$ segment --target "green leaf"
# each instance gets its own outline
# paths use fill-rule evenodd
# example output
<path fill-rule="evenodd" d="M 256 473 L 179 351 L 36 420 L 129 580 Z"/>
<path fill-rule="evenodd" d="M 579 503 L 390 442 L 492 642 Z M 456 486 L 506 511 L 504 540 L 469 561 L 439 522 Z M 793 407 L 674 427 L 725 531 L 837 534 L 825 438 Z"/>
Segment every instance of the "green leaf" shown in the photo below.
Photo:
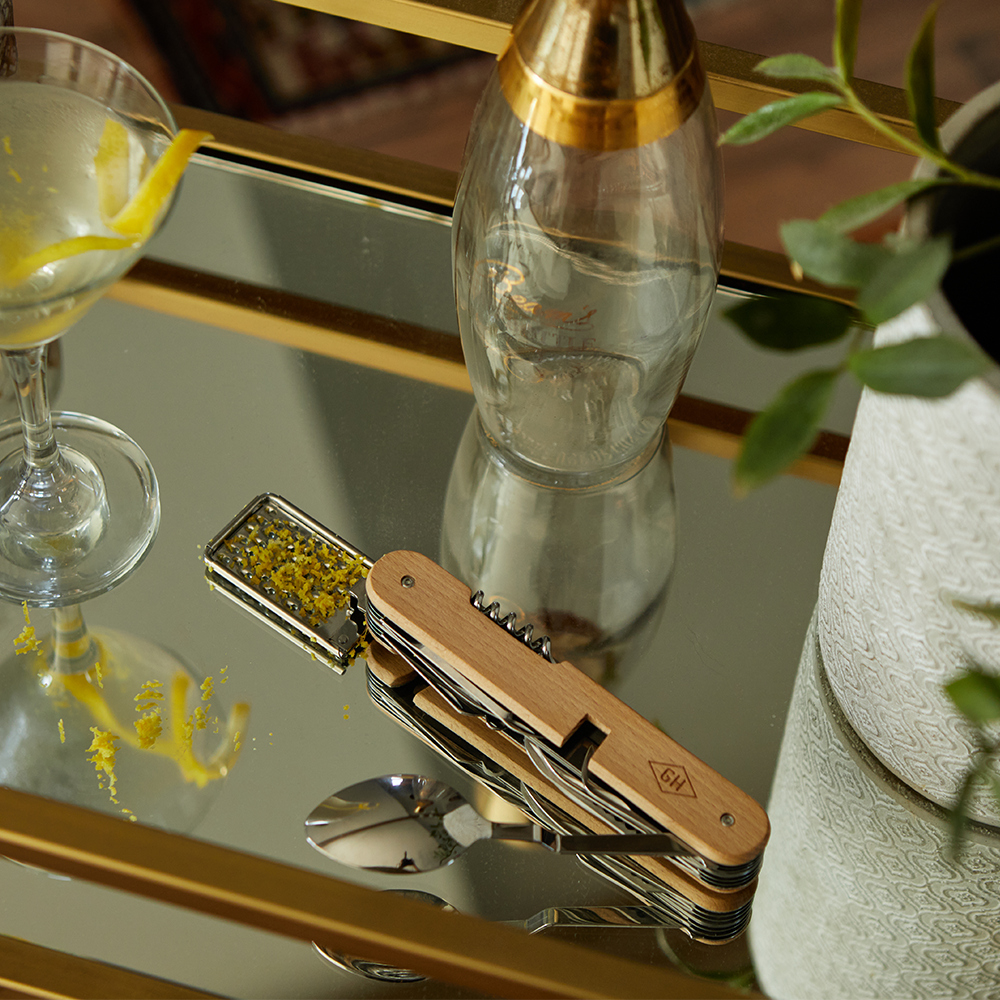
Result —
<path fill-rule="evenodd" d="M 786 250 L 808 276 L 830 285 L 855 288 L 861 287 L 878 264 L 889 252 L 880 246 L 858 243 L 819 220 L 794 220 L 781 226 L 780 235 Z"/>
<path fill-rule="evenodd" d="M 985 775 L 987 782 L 994 797 L 999 804 L 1000 802 L 1000 779 L 993 770 L 988 770 Z"/>
<path fill-rule="evenodd" d="M 788 294 L 748 299 L 725 311 L 724 315 L 755 343 L 768 348 L 785 351 L 791 351 L 833 342 L 847 333 L 854 317 L 853 311 L 842 303 L 812 296 Z"/>
<path fill-rule="evenodd" d="M 922 242 L 900 245 L 896 251 L 875 262 L 868 278 L 859 292 L 856 302 L 858 309 L 875 325 L 885 322 L 926 297 L 939 285 L 951 261 L 951 245 L 948 237 L 936 237 Z"/>
<path fill-rule="evenodd" d="M 834 43 L 834 64 L 845 81 L 850 80 L 853 75 L 863 0 L 838 0 L 836 8 L 836 19 Z"/>
<path fill-rule="evenodd" d="M 782 128 L 809 117 L 819 112 L 843 103 L 839 95 L 826 92 L 808 92 L 768 104 L 745 116 L 728 129 L 719 139 L 719 144 L 741 145 L 753 143 Z"/>
<path fill-rule="evenodd" d="M 989 367 L 990 362 L 980 350 L 973 345 L 945 335 L 921 337 L 902 343 L 855 352 L 849 357 L 848 366 L 861 382 L 877 391 L 931 398 L 943 397 L 950 394 L 968 379 L 984 373 Z"/>
<path fill-rule="evenodd" d="M 938 4 L 934 3 L 926 12 L 908 57 L 906 69 L 906 94 L 911 118 L 919 136 L 926 145 L 935 150 L 941 150 L 934 109 L 935 81 L 934 32 Z"/>
<path fill-rule="evenodd" d="M 875 220 L 908 199 L 931 187 L 951 182 L 946 178 L 928 178 L 926 179 L 902 181 L 874 191 L 868 192 L 835 205 L 820 216 L 819 221 L 832 228 L 839 233 L 849 233 Z"/>
<path fill-rule="evenodd" d="M 970 668 L 945 685 L 945 690 L 948 696 L 962 714 L 975 725 L 980 726 L 1000 720 L 1000 678 L 995 677 L 978 668 Z"/>
<path fill-rule="evenodd" d="M 838 79 L 835 71 L 812 56 L 798 53 L 791 53 L 768 58 L 758 63 L 754 70 L 771 78 L 790 79 L 805 79 L 824 82 L 835 83 Z"/>
<path fill-rule="evenodd" d="M 952 857 L 957 858 L 961 853 L 968 821 L 967 812 L 975 784 L 980 774 L 980 767 L 974 766 L 967 771 L 963 781 L 956 802 L 949 815 L 951 832 L 949 848 Z"/>
<path fill-rule="evenodd" d="M 821 421 L 828 407 L 836 381 L 840 374 L 839 370 L 822 370 L 807 373 L 786 386 L 764 411 L 757 415 L 748 428 L 734 470 L 734 485 L 737 493 L 742 495 L 772 479 L 808 450 L 818 435 Z"/>
<path fill-rule="evenodd" d="M 952 603 L 956 608 L 970 612 L 1000 622 L 1000 604 L 989 603 L 983 604 L 974 604 L 957 598 L 953 598 Z"/>

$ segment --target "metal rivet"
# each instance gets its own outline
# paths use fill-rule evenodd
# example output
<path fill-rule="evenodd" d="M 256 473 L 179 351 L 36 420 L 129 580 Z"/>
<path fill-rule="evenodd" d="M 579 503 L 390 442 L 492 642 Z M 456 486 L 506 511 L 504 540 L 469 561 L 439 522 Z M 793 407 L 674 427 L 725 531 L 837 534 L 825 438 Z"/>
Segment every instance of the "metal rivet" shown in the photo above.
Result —
<path fill-rule="evenodd" d="M 413 577 L 408 575 L 406 575 L 401 578 L 401 585 L 405 588 L 411 588 L 415 585 L 415 581 Z"/>
<path fill-rule="evenodd" d="M 723 826 L 730 827 L 734 825 L 736 821 L 734 817 L 730 813 L 725 813 L 721 815 L 720 820 Z"/>

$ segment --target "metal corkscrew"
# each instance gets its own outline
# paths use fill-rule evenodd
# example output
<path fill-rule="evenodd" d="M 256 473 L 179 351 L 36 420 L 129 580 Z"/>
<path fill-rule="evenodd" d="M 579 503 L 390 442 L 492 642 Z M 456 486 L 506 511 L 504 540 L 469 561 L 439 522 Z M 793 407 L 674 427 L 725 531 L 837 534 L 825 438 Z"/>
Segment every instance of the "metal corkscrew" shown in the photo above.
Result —
<path fill-rule="evenodd" d="M 551 639 L 547 636 L 540 636 L 533 639 L 533 625 L 528 623 L 518 628 L 516 613 L 511 612 L 501 618 L 501 606 L 497 600 L 484 607 L 485 596 L 483 591 L 479 590 L 472 595 L 471 605 L 505 629 L 512 635 L 524 643 L 528 648 L 544 657 L 547 661 L 552 662 Z"/>

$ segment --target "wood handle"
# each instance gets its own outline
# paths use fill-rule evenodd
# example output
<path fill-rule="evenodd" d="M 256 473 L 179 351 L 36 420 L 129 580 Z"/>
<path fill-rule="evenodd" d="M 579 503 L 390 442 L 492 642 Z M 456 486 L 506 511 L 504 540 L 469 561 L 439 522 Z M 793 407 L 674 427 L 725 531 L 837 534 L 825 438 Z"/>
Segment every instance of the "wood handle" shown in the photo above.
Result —
<path fill-rule="evenodd" d="M 595 833 L 615 833 L 614 829 L 578 806 L 539 774 L 521 748 L 485 723 L 481 718 L 459 714 L 432 687 L 421 687 L 413 697 L 415 707 L 488 758 L 499 763 L 516 779 L 524 782 L 541 796 Z M 735 890 L 719 890 L 706 886 L 689 873 L 674 866 L 669 859 L 637 855 L 631 859 L 650 874 L 708 912 L 731 913 L 752 901 L 757 881 Z M 414 670 L 397 654 L 378 644 L 372 644 L 366 653 L 368 669 L 389 686 L 397 686 L 415 678 Z M 417 729 L 413 733 L 434 747 Z"/>
<path fill-rule="evenodd" d="M 399 551 L 386 554 L 376 562 L 367 579 L 367 593 L 375 608 L 557 747 L 562 747 L 585 722 L 606 734 L 589 762 L 592 773 L 707 859 L 726 866 L 750 863 L 763 851 L 770 830 L 765 811 L 751 798 L 567 661 L 550 664 L 472 606 L 470 589 L 420 553 Z"/>

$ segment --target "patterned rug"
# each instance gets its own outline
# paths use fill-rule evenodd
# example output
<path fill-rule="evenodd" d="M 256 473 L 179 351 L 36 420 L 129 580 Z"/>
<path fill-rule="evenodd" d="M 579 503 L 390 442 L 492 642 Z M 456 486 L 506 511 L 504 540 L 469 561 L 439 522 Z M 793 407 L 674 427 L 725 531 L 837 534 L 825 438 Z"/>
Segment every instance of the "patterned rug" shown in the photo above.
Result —
<path fill-rule="evenodd" d="M 451 64 L 475 55 L 469 50 L 441 42 L 296 7 L 273 0 L 130 0 L 164 57 L 183 103 L 251 120 L 265 120 Z"/>

